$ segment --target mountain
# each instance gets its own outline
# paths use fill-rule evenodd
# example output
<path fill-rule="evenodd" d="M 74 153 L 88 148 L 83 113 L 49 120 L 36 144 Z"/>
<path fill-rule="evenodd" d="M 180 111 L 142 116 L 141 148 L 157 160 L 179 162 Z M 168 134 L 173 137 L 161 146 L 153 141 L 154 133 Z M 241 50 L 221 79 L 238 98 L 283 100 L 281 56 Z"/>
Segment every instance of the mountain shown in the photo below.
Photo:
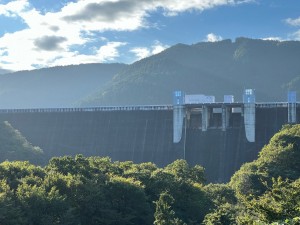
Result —
<path fill-rule="evenodd" d="M 10 73 L 11 71 L 3 69 L 0 68 L 0 75 L 3 74 Z"/>
<path fill-rule="evenodd" d="M 238 38 L 233 42 L 230 40 L 225 40 L 218 42 L 203 42 L 191 45 L 178 44 L 160 53 L 136 62 L 130 65 L 114 77 L 115 78 L 96 92 L 88 97 L 81 100 L 80 104 L 83 106 L 106 105 L 118 105 L 171 104 L 172 97 L 171 97 L 173 90 L 182 90 L 189 94 L 203 94 L 216 96 L 216 101 L 223 101 L 223 95 L 234 95 L 236 101 L 241 101 L 242 93 L 245 88 L 252 88 L 256 90 L 257 101 L 286 101 L 287 90 L 293 90 L 300 91 L 300 41 L 281 41 L 260 40 L 245 38 Z"/>
<path fill-rule="evenodd" d="M 55 67 L 30 71 L 24 71 L 0 75 L 0 108 L 34 108 L 88 106 L 111 105 L 138 105 L 161 104 L 172 104 L 172 91 L 179 90 L 184 91 L 188 94 L 203 94 L 216 96 L 216 101 L 223 102 L 223 95 L 234 95 L 236 101 L 241 101 L 242 93 L 245 88 L 252 88 L 256 90 L 257 101 L 286 101 L 287 90 L 293 90 L 300 91 L 300 41 L 275 41 L 244 38 L 238 38 L 234 41 L 226 40 L 218 42 L 202 42 L 191 45 L 177 44 L 156 55 L 138 61 L 130 65 L 120 64 L 87 64 Z"/>
<path fill-rule="evenodd" d="M 86 97 L 100 89 L 109 81 L 113 78 L 113 76 L 128 66 L 124 64 L 83 64 L 81 65 L 64 66 L 28 71 L 23 71 L 1 75 L 0 76 L 0 108 L 36 108 L 59 107 L 73 107 L 79 99 Z"/>

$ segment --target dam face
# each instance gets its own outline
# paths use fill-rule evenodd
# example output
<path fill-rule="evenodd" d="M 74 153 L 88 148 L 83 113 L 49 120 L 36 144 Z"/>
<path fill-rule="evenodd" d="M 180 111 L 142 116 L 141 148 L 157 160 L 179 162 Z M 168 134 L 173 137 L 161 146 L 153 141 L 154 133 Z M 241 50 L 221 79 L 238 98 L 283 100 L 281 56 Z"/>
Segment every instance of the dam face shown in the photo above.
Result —
<path fill-rule="evenodd" d="M 268 143 L 271 137 L 281 129 L 284 124 L 288 124 L 288 111 L 287 107 L 261 108 L 256 106 L 255 111 L 255 142 L 250 142 L 247 140 L 244 122 L 244 115 L 240 114 L 234 114 L 229 125 L 226 129 L 226 131 L 222 131 L 221 115 L 214 115 L 215 118 L 211 118 L 211 126 L 205 131 L 194 126 L 188 126 L 186 133 L 185 148 L 187 161 L 192 165 L 199 164 L 205 167 L 207 176 L 209 181 L 220 182 L 227 182 L 236 170 L 237 171 L 243 163 L 252 161 L 256 159 L 260 150 Z M 297 119 L 300 115 L 297 111 Z"/>
<path fill-rule="evenodd" d="M 115 161 L 132 161 L 136 163 L 147 162 L 152 162 L 160 166 L 165 166 L 177 159 L 186 159 L 190 165 L 200 164 L 205 167 L 207 180 L 211 182 L 227 182 L 231 176 L 244 162 L 248 162 L 257 158 L 258 153 L 274 134 L 281 129 L 282 125 L 289 123 L 287 103 L 276 107 L 260 106 L 255 106 L 255 125 L 254 130 L 255 138 L 254 142 L 249 141 L 246 134 L 245 121 L 245 114 L 242 109 L 235 112 L 231 107 L 229 116 L 221 110 L 214 112 L 210 105 L 206 105 L 202 118 L 202 112 L 193 108 L 181 110 L 178 119 L 180 127 L 180 136 L 174 144 L 174 107 L 168 106 L 157 108 L 138 108 L 129 110 L 121 108 L 110 109 L 106 111 L 102 109 L 91 109 L 21 110 L 9 110 L 0 112 L 0 121 L 7 121 L 33 144 L 42 148 L 48 159 L 55 156 L 82 154 L 86 156 L 108 156 Z M 298 111 L 296 117 L 300 118 Z"/>
<path fill-rule="evenodd" d="M 172 110 L 141 110 L 129 111 L 118 110 L 114 111 L 94 111 L 64 112 L 27 112 L 5 113 L 0 114 L 1 121 L 8 121 L 14 128 L 19 130 L 32 144 L 41 147 L 48 158 L 55 156 L 82 154 L 86 156 L 108 156 L 115 160 L 123 161 L 130 160 L 138 163 L 151 161 L 160 166 L 165 165 L 181 157 L 180 145 L 173 144 L 172 137 Z"/>

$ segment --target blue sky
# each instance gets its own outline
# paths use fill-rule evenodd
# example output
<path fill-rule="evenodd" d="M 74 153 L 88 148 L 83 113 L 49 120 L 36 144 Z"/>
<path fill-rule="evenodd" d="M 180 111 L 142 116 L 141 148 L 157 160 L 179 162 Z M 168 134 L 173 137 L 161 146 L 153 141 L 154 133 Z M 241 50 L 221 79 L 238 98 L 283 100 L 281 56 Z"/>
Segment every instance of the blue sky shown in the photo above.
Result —
<path fill-rule="evenodd" d="M 43 0 L 0 0 L 0 70 L 9 70 L 14 71 L 73 64 L 90 63 L 107 63 L 116 62 L 131 63 L 142 58 L 158 53 L 171 46 L 178 43 L 191 44 L 203 41 L 218 41 L 224 39 L 234 39 L 238 37 L 246 37 L 260 39 L 271 39 L 280 41 L 291 40 L 300 40 L 300 0 L 294 0 L 72 0 L 55 1 Z"/>

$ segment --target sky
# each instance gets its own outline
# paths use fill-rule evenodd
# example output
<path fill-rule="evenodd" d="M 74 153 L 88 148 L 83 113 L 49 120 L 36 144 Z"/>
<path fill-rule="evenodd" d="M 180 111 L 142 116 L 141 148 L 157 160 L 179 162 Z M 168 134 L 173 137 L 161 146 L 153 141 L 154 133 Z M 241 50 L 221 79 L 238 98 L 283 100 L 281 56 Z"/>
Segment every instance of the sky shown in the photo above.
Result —
<path fill-rule="evenodd" d="M 293 40 L 300 40 L 300 0 L 60 0 L 0 0 L 0 72 L 7 70 L 11 71 L 28 70 L 50 67 L 87 63 L 112 63 L 117 62 L 129 64 L 146 57 L 156 54 L 173 45 L 180 43 L 191 45 L 200 42 L 213 42 L 228 39 L 234 40 L 238 37 L 245 37 L 257 39 L 268 39 L 280 41 Z"/>

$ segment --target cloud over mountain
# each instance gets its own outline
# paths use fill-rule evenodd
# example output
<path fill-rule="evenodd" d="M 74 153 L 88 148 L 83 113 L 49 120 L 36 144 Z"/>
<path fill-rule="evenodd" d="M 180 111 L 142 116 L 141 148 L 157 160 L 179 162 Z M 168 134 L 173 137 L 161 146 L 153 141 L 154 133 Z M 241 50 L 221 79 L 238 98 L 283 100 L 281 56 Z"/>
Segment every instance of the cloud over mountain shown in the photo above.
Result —
<path fill-rule="evenodd" d="M 68 40 L 64 37 L 54 36 L 44 36 L 40 38 L 37 38 L 34 42 L 34 43 L 38 49 L 49 51 L 53 51 L 63 49 L 60 46 L 60 44 Z"/>

